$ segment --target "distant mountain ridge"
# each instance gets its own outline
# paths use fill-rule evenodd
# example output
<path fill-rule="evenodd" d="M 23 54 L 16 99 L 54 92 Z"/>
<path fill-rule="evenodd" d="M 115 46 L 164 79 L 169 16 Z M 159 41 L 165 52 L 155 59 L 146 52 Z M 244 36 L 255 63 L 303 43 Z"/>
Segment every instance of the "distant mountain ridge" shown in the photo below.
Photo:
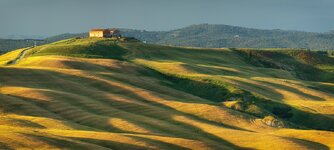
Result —
<path fill-rule="evenodd" d="M 169 31 L 151 31 L 128 29 L 120 29 L 122 34 L 122 35 L 136 38 L 140 40 L 145 41 L 148 43 L 178 46 L 204 47 L 211 48 L 232 47 L 241 48 L 239 47 L 256 48 L 303 48 L 307 49 L 330 50 L 334 50 L 334 32 L 321 33 L 285 30 L 276 29 L 270 30 L 258 29 L 226 25 L 204 24 L 200 24 L 196 25 L 193 25 L 178 29 Z M 88 33 L 77 33 L 75 34 L 67 33 L 45 38 L 45 43 L 48 43 L 69 38 L 78 37 L 86 37 Z M 25 45 L 23 41 L 18 40 L 21 44 L 16 45 L 12 42 L 10 46 L 2 41 L 5 39 L 0 39 L 0 50 L 6 51 L 19 48 Z M 32 43 L 27 43 L 26 45 L 28 45 Z"/>
<path fill-rule="evenodd" d="M 200 25 L 193 25 L 183 28 L 175 30 L 164 32 L 154 32 L 135 30 L 124 32 L 123 34 L 128 36 L 132 36 L 137 38 L 151 43 L 167 45 L 182 46 L 207 47 L 211 48 L 230 47 L 238 47 L 261 48 L 296 48 L 319 49 L 334 49 L 334 32 L 324 33 L 318 33 L 298 31 L 292 31 L 273 29 L 275 30 L 266 30 L 249 28 L 226 25 L 198 24 Z"/>

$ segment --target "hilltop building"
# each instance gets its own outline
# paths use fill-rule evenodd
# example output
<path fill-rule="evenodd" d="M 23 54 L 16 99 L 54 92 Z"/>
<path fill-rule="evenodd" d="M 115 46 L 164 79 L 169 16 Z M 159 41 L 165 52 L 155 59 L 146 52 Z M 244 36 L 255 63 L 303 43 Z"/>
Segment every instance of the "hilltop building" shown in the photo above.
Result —
<path fill-rule="evenodd" d="M 89 37 L 95 37 L 106 38 L 117 37 L 121 37 L 120 31 L 117 29 L 91 29 L 89 33 Z"/>

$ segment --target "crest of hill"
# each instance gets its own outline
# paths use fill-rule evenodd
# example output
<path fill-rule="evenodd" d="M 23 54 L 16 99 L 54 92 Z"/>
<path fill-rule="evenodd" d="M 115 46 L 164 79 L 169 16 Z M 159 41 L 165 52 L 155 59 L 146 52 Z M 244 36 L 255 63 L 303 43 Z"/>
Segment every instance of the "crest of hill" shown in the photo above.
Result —
<path fill-rule="evenodd" d="M 72 39 L 68 39 L 40 46 L 35 47 L 28 51 L 25 57 L 33 56 L 52 55 L 56 55 L 76 57 L 97 58 L 104 58 L 121 59 L 122 57 L 126 52 L 126 50 L 117 45 L 117 40 L 112 39 L 86 38 L 70 38 Z"/>

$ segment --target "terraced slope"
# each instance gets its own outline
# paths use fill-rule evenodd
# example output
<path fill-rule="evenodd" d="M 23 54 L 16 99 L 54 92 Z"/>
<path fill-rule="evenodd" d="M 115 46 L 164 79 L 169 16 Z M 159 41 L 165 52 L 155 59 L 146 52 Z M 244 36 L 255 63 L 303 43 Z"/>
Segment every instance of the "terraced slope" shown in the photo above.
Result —
<path fill-rule="evenodd" d="M 28 51 L 23 59 L 13 65 L 4 65 L 0 67 L 1 76 L 0 103 L 0 148 L 7 149 L 29 148 L 52 149 L 203 149 L 327 149 L 334 148 L 334 136 L 332 120 L 333 116 L 333 93 L 324 91 L 332 89 L 334 83 L 326 82 L 304 81 L 287 71 L 280 69 L 258 67 L 247 61 L 238 52 L 227 49 L 203 49 L 168 47 L 149 45 L 127 42 L 116 42 L 112 40 L 86 39 L 72 39 L 34 48 Z M 1 56 L 0 60 L 14 60 L 19 51 L 12 54 Z"/>

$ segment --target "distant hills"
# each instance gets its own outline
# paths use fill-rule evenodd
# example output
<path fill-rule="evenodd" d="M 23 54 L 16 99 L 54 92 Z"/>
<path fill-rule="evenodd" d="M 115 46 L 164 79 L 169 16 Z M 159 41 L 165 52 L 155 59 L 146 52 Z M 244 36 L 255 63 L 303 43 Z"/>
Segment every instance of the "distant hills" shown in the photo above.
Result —
<path fill-rule="evenodd" d="M 277 30 L 266 30 L 247 28 L 234 26 L 224 25 L 219 25 L 201 24 L 199 25 L 194 25 L 179 29 L 165 32 L 154 32 L 135 30 L 125 30 L 123 34 L 128 36 L 132 36 L 145 41 L 152 43 L 168 45 L 181 46 L 207 47 L 211 48 L 228 47 L 237 47 L 260 48 L 295 48 L 318 49 L 326 50 L 329 49 L 334 49 L 334 32 L 322 33 L 318 33 L 295 31 Z"/>
<path fill-rule="evenodd" d="M 0 39 L 0 54 L 4 53 L 8 51 L 13 50 L 20 48 L 32 46 L 34 45 L 34 41 L 26 39 Z M 47 42 L 42 42 L 40 41 L 36 43 L 39 45 L 44 44 Z"/>
<path fill-rule="evenodd" d="M 226 25 L 198 24 L 200 25 L 192 25 L 184 28 L 168 31 L 151 31 L 127 29 L 121 29 L 122 34 L 125 36 L 134 37 L 140 40 L 150 43 L 166 45 L 181 46 L 204 47 L 212 48 L 229 47 L 234 47 L 238 48 L 242 47 L 255 48 L 302 48 L 309 49 L 334 50 L 334 32 L 320 33 L 298 31 L 278 30 L 280 29 L 266 30 L 249 28 Z M 10 40 L 0 39 L 0 50 L 6 51 L 31 45 L 31 43 L 23 40 Z M 44 43 L 48 43 L 74 37 L 82 37 L 87 36 L 87 33 L 81 33 L 73 34 L 68 33 L 50 37 L 45 39 Z"/>

